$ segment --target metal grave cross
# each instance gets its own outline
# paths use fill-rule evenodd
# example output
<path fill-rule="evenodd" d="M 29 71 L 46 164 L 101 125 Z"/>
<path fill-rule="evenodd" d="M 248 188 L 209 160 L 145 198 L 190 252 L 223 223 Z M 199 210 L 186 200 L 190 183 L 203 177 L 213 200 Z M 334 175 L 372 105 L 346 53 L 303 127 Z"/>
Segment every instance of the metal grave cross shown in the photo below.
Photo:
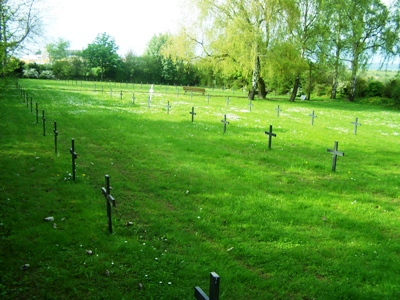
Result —
<path fill-rule="evenodd" d="M 253 103 L 252 105 L 252 100 L 250 100 L 249 103 L 249 107 L 250 113 L 252 110 Z"/>
<path fill-rule="evenodd" d="M 36 103 L 36 122 L 38 125 L 38 103 Z"/>
<path fill-rule="evenodd" d="M 358 123 L 358 117 L 356 117 L 355 122 L 352 122 L 350 123 L 354 124 L 354 133 L 356 136 L 357 132 L 357 126 L 361 126 L 363 124 Z"/>
<path fill-rule="evenodd" d="M 122 101 L 123 94 L 122 89 L 120 92 L 120 98 Z"/>
<path fill-rule="evenodd" d="M 42 110 L 42 116 L 43 130 L 43 136 L 44 136 L 46 135 L 45 130 L 45 129 L 46 125 L 45 127 L 46 121 L 45 116 L 45 112 L 46 111 Z"/>
<path fill-rule="evenodd" d="M 314 111 L 313 109 L 312 114 L 308 115 L 311 117 L 311 124 L 314 125 L 314 118 L 318 118 L 317 117 L 314 112 Z"/>
<path fill-rule="evenodd" d="M 55 153 L 57 153 L 57 136 L 58 138 L 57 124 L 55 120 L 54 123 L 54 127 L 53 131 L 54 133 L 55 149 Z"/>
<path fill-rule="evenodd" d="M 149 95 L 148 100 L 148 108 L 151 108 L 151 98 Z"/>
<path fill-rule="evenodd" d="M 337 156 L 344 156 L 344 152 L 338 151 L 338 143 L 336 140 L 334 144 L 334 149 L 327 149 L 327 152 L 329 152 L 333 154 L 332 169 L 333 172 L 335 172 L 336 168 Z"/>
<path fill-rule="evenodd" d="M 195 287 L 195 291 L 194 295 L 196 300 L 218 300 L 219 298 L 219 292 L 220 278 L 218 274 L 214 272 L 210 272 L 210 283 L 209 296 L 207 296 L 199 286 Z"/>
<path fill-rule="evenodd" d="M 30 97 L 30 108 L 31 114 L 33 112 L 32 103 L 32 97 Z"/>
<path fill-rule="evenodd" d="M 272 131 L 272 125 L 270 125 L 269 131 L 265 131 L 265 135 L 266 133 L 269 137 L 267 138 L 269 138 L 268 145 L 268 149 L 271 149 L 272 139 L 272 137 L 276 137 L 276 133 L 275 135 Z"/>
<path fill-rule="evenodd" d="M 133 92 L 132 101 L 134 105 L 135 103 L 135 96 Z"/>
<path fill-rule="evenodd" d="M 192 107 L 192 111 L 188 113 L 192 115 L 192 124 L 194 121 L 194 117 L 196 114 L 194 111 L 194 107 Z"/>
<path fill-rule="evenodd" d="M 230 98 L 228 96 L 226 100 L 227 107 L 228 107 L 230 102 Z"/>
<path fill-rule="evenodd" d="M 112 97 L 112 96 L 113 91 L 111 87 L 110 89 L 110 97 Z"/>
<path fill-rule="evenodd" d="M 110 186 L 109 179 L 109 175 L 105 175 L 106 184 L 106 188 L 102 187 L 102 194 L 105 196 L 106 200 L 107 213 L 108 221 L 108 227 L 110 235 L 112 232 L 112 227 L 111 208 L 111 203 L 114 208 L 116 205 L 114 197 L 110 194 L 111 187 Z"/>
<path fill-rule="evenodd" d="M 224 134 L 226 131 L 226 125 L 230 123 L 226 121 L 226 113 L 224 116 L 224 119 L 220 121 L 224 124 Z"/>
<path fill-rule="evenodd" d="M 169 111 L 171 107 L 169 103 L 169 100 L 166 106 L 167 112 L 168 115 L 169 113 Z"/>
<path fill-rule="evenodd" d="M 70 153 L 72 157 L 72 169 L 73 179 L 75 182 L 75 179 L 76 175 L 75 177 L 76 172 L 75 167 L 75 159 L 77 159 L 77 155 L 75 151 L 74 143 L 74 139 L 72 137 L 71 141 L 72 143 L 72 147 L 70 149 Z"/>
<path fill-rule="evenodd" d="M 207 101 L 209 105 L 210 95 L 210 94 L 207 95 Z"/>
<path fill-rule="evenodd" d="M 278 104 L 278 106 L 275 110 L 277 111 L 277 117 L 279 117 L 280 113 L 280 111 L 282 111 L 279 106 Z"/>

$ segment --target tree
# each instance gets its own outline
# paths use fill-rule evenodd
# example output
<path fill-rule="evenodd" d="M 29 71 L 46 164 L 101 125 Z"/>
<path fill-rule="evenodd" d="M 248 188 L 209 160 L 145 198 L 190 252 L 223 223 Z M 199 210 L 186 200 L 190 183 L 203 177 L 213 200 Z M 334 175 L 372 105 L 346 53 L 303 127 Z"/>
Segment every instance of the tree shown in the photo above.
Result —
<path fill-rule="evenodd" d="M 8 72 L 13 71 L 14 65 L 10 66 L 11 58 L 16 51 L 21 49 L 26 41 L 33 38 L 38 35 L 41 24 L 41 14 L 38 5 L 38 0 L 0 0 L 0 45 L 1 73 L 3 77 Z"/>
<path fill-rule="evenodd" d="M 114 68 L 115 69 L 120 62 L 120 59 L 117 53 L 118 47 L 115 42 L 114 38 L 113 38 L 106 33 L 102 33 L 97 36 L 92 44 L 89 44 L 87 48 L 82 51 L 82 56 L 87 62 L 89 68 L 98 68 L 100 72 L 100 79 L 103 80 L 105 73 L 110 71 Z"/>
<path fill-rule="evenodd" d="M 205 0 L 193 0 L 199 11 L 199 22 L 194 31 L 186 30 L 190 38 L 198 44 L 198 50 L 202 51 L 203 60 L 208 61 L 216 73 L 221 72 L 227 77 L 234 73 L 239 77 L 246 78 L 249 83 L 249 99 L 254 99 L 257 88 L 259 97 L 264 98 L 266 94 L 266 83 L 263 77 L 267 76 L 265 69 L 270 63 L 270 52 L 273 45 L 284 40 L 291 26 L 292 14 L 295 13 L 293 1 L 285 0 L 227 0 L 223 1 Z"/>
<path fill-rule="evenodd" d="M 70 46 L 70 42 L 65 40 L 61 38 L 59 38 L 55 43 L 51 43 L 46 45 L 46 50 L 49 56 L 50 62 L 53 64 L 55 61 L 67 58 L 68 56 L 68 49 Z"/>
<path fill-rule="evenodd" d="M 349 95 L 349 101 L 354 101 L 356 96 L 356 86 L 358 71 L 366 66 L 371 57 L 386 45 L 387 34 L 389 33 L 387 27 L 390 21 L 388 8 L 379 0 L 362 0 L 344 1 L 340 3 L 346 8 L 346 18 L 349 28 L 343 37 L 348 46 L 346 56 L 350 64 L 351 72 Z"/>

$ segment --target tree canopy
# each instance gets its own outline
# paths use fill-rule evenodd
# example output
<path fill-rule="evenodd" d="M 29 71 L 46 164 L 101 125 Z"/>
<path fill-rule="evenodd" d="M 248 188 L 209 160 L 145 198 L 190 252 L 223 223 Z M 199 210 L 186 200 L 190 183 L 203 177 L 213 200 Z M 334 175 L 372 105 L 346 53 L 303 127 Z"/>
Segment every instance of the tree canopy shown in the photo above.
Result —
<path fill-rule="evenodd" d="M 87 62 L 89 68 L 98 68 L 100 75 L 100 79 L 103 80 L 105 73 L 111 71 L 116 68 L 120 60 L 120 59 L 117 53 L 118 47 L 115 42 L 115 39 L 106 33 L 98 34 L 93 42 L 87 46 L 87 48 L 82 51 L 82 56 Z"/>

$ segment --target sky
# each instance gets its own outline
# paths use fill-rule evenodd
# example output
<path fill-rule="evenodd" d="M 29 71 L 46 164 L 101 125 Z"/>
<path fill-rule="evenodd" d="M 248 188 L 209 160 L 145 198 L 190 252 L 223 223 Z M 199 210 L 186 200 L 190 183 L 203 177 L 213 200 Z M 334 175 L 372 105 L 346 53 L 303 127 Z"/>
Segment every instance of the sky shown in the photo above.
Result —
<path fill-rule="evenodd" d="M 44 35 L 44 45 L 62 38 L 70 42 L 70 50 L 81 50 L 87 47 L 88 44 L 92 43 L 98 34 L 105 32 L 115 39 L 116 44 L 119 46 L 118 54 L 125 55 L 130 49 L 137 55 L 142 55 L 148 43 L 153 36 L 162 33 L 176 33 L 181 13 L 181 0 L 114 0 L 110 1 L 88 0 L 45 0 L 50 8 L 46 13 L 46 23 Z"/>

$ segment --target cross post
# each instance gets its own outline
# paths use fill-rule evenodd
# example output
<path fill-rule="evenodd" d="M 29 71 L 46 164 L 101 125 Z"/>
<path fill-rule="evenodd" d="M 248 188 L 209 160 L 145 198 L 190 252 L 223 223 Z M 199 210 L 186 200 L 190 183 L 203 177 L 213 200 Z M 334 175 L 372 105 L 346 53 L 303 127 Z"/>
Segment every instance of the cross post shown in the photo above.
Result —
<path fill-rule="evenodd" d="M 38 125 L 38 103 L 36 103 L 36 122 Z"/>
<path fill-rule="evenodd" d="M 314 125 L 314 118 L 318 118 L 317 117 L 314 112 L 314 109 L 312 113 L 313 114 L 308 115 L 311 117 L 311 124 Z"/>
<path fill-rule="evenodd" d="M 70 153 L 72 157 L 72 168 L 73 180 L 75 181 L 76 174 L 75 165 L 75 159 L 77 159 L 77 155 L 75 151 L 74 143 L 74 139 L 72 137 L 71 143 L 72 141 L 72 147 L 70 149 Z"/>
<path fill-rule="evenodd" d="M 54 133 L 55 149 L 55 153 L 57 153 L 57 136 L 58 138 L 57 124 L 55 120 L 54 123 L 54 127 L 53 131 Z"/>
<path fill-rule="evenodd" d="M 169 111 L 171 107 L 169 103 L 169 100 L 166 106 L 167 112 L 168 115 L 169 113 Z"/>
<path fill-rule="evenodd" d="M 112 97 L 112 92 L 113 94 L 112 88 L 110 88 L 110 97 Z"/>
<path fill-rule="evenodd" d="M 43 136 L 45 136 L 46 135 L 45 130 L 45 123 L 46 125 L 45 116 L 45 112 L 46 111 L 42 110 L 42 119 L 43 123 L 42 121 L 43 125 Z"/>
<path fill-rule="evenodd" d="M 192 107 L 192 111 L 188 113 L 192 115 L 192 124 L 194 121 L 194 117 L 196 114 L 194 111 L 194 107 Z"/>
<path fill-rule="evenodd" d="M 363 124 L 358 123 L 358 117 L 356 117 L 355 122 L 351 122 L 353 125 L 354 123 L 354 135 L 358 134 L 357 133 L 357 126 L 361 126 Z"/>
<path fill-rule="evenodd" d="M 29 106 L 29 98 L 27 93 L 26 95 L 26 107 L 29 108 L 28 104 Z"/>
<path fill-rule="evenodd" d="M 30 106 L 31 114 L 33 112 L 32 103 L 32 97 L 30 97 Z"/>
<path fill-rule="evenodd" d="M 272 142 L 272 137 L 276 137 L 276 133 L 275 135 L 272 131 L 272 125 L 270 125 L 269 131 L 265 131 L 265 135 L 266 134 L 270 137 L 268 137 L 269 139 L 268 144 L 268 148 L 270 151 Z"/>
<path fill-rule="evenodd" d="M 327 152 L 329 152 L 333 154 L 332 169 L 333 172 L 337 171 L 336 170 L 336 166 L 337 158 L 338 154 L 340 156 L 344 156 L 344 152 L 338 151 L 338 143 L 336 140 L 334 144 L 334 149 L 327 149 Z"/>
<path fill-rule="evenodd" d="M 135 103 L 135 96 L 133 92 L 132 101 L 134 105 Z"/>
<path fill-rule="evenodd" d="M 214 272 L 210 272 L 210 283 L 209 296 L 207 296 L 199 286 L 195 287 L 195 291 L 194 295 L 196 300 L 219 300 L 219 292 L 220 278 L 218 274 Z"/>
<path fill-rule="evenodd" d="M 228 107 L 230 102 L 230 98 L 228 96 L 226 100 L 227 107 Z"/>
<path fill-rule="evenodd" d="M 224 134 L 226 131 L 226 125 L 230 123 L 226 121 L 226 113 L 224 116 L 224 119 L 220 121 L 224 124 Z"/>
<path fill-rule="evenodd" d="M 190 94 L 191 99 L 191 101 L 193 96 L 193 92 L 192 90 Z"/>
<path fill-rule="evenodd" d="M 151 96 L 149 96 L 148 99 L 148 108 L 152 107 L 151 106 Z"/>
<path fill-rule="evenodd" d="M 210 96 L 210 94 L 208 94 L 207 97 L 208 104 L 209 104 Z"/>
<path fill-rule="evenodd" d="M 122 96 L 123 96 L 122 90 L 121 89 L 120 96 L 121 101 L 122 100 Z"/>
<path fill-rule="evenodd" d="M 114 197 L 111 195 L 110 190 L 111 190 L 109 180 L 109 175 L 105 175 L 106 184 L 106 188 L 102 187 L 102 193 L 105 197 L 106 201 L 107 212 L 108 222 L 108 227 L 110 235 L 112 232 L 112 227 L 111 208 L 111 203 L 114 208 L 116 205 Z"/>
<path fill-rule="evenodd" d="M 253 103 L 252 105 L 252 100 L 250 100 L 249 103 L 249 107 L 250 113 L 252 110 Z"/>
<path fill-rule="evenodd" d="M 282 111 L 279 106 L 278 104 L 278 106 L 275 110 L 277 111 L 277 117 L 279 117 L 280 113 L 280 111 Z"/>

